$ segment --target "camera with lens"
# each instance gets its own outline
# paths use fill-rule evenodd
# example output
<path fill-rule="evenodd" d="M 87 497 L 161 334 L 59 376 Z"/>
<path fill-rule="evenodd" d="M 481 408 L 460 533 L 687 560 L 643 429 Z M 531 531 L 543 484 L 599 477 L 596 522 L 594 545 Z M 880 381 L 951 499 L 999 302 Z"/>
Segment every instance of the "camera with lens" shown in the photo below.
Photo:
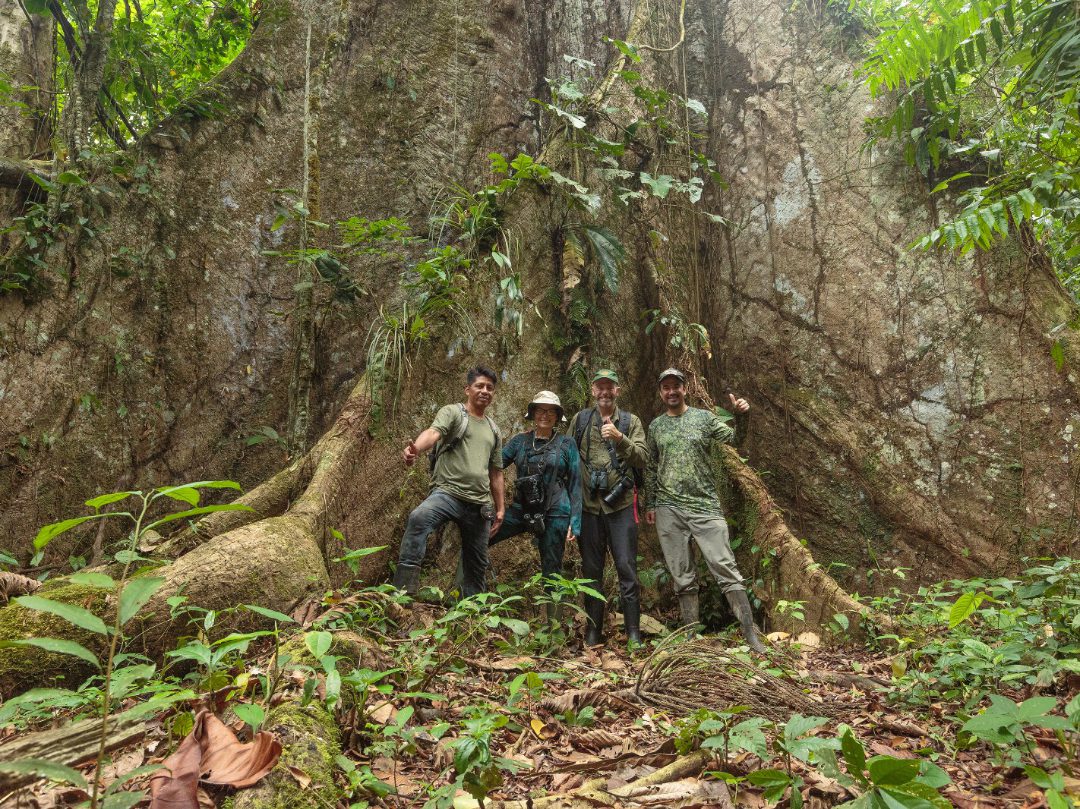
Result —
<path fill-rule="evenodd" d="M 517 478 L 516 484 L 516 497 L 522 508 L 523 518 L 530 530 L 537 535 L 543 534 L 545 530 L 544 514 L 546 502 L 546 489 L 542 473 Z"/>
<path fill-rule="evenodd" d="M 613 506 L 631 489 L 633 485 L 632 481 L 627 478 L 621 478 L 610 490 L 607 494 L 603 496 L 602 500 L 605 505 Z"/>
<path fill-rule="evenodd" d="M 606 469 L 590 469 L 589 474 L 588 486 L 591 492 L 595 494 L 599 494 L 607 491 L 608 487 L 608 473 Z"/>
<path fill-rule="evenodd" d="M 544 514 L 542 513 L 525 513 L 522 518 L 529 530 L 536 536 L 542 536 L 545 532 L 546 527 Z"/>

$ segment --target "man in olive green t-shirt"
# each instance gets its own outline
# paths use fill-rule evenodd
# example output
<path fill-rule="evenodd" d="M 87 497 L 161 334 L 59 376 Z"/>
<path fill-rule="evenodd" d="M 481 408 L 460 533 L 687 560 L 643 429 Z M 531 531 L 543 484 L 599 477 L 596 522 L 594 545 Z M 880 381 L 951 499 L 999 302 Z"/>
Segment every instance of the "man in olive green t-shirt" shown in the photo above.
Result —
<path fill-rule="evenodd" d="M 404 463 L 410 467 L 419 456 L 434 448 L 436 455 L 429 496 L 410 513 L 401 546 L 394 584 L 413 596 L 418 591 L 420 569 L 429 534 L 450 520 L 460 529 L 463 577 L 462 596 L 467 597 L 483 591 L 488 559 L 488 538 L 498 530 L 504 518 L 504 487 L 501 457 L 501 438 L 493 421 L 484 414 L 494 398 L 496 373 L 483 365 L 468 370 L 464 404 L 450 404 L 440 409 L 432 425 L 407 445 L 403 452 Z"/>

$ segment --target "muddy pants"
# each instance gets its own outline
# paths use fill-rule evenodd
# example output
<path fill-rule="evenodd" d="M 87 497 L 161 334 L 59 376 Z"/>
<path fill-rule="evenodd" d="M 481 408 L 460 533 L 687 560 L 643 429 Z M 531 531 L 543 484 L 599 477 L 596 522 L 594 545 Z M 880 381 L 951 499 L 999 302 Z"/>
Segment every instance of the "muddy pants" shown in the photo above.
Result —
<path fill-rule="evenodd" d="M 487 549 L 491 523 L 484 512 L 486 508 L 479 504 L 464 501 L 436 488 L 425 500 L 410 513 L 400 549 L 399 564 L 420 567 L 426 550 L 428 535 L 447 522 L 454 522 L 459 528 L 461 538 L 462 596 L 468 597 L 484 591 L 484 581 L 488 563 Z"/>
<path fill-rule="evenodd" d="M 696 542 L 709 570 L 718 582 L 723 593 L 745 589 L 743 581 L 730 546 L 728 528 L 723 516 L 690 513 L 672 506 L 658 506 L 656 510 L 656 526 L 665 562 L 672 576 L 676 593 L 696 592 L 698 588 L 691 540 Z"/>

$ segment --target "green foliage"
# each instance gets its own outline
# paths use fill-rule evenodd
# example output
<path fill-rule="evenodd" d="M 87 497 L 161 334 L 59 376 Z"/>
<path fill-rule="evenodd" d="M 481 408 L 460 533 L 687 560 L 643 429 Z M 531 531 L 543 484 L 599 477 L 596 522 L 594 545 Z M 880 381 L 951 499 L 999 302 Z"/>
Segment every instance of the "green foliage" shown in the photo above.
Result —
<path fill-rule="evenodd" d="M 972 707 L 990 692 L 1006 687 L 1024 685 L 1046 688 L 1080 670 L 1080 562 L 1066 557 L 1029 568 L 1017 579 L 1006 578 L 953 581 L 919 589 L 915 598 L 897 593 L 871 601 L 873 607 L 892 616 L 900 632 L 879 635 L 877 640 L 896 643 L 905 656 L 895 691 L 897 698 L 927 705 L 941 699 L 957 700 Z"/>
<path fill-rule="evenodd" d="M 1080 287 L 1080 110 L 1080 19 L 1071 0 L 919 0 L 909 4 L 889 0 L 852 0 L 850 6 L 874 36 L 862 71 L 873 95 L 895 94 L 896 104 L 893 114 L 868 121 L 872 140 L 890 138 L 902 144 L 907 159 L 941 192 L 951 187 L 958 191 L 959 213 L 919 241 L 922 247 L 940 245 L 966 252 L 975 247 L 987 250 L 997 239 L 1027 226 L 1045 246 L 1064 281 L 1076 292 Z"/>
<path fill-rule="evenodd" d="M 108 50 L 100 93 L 103 100 L 91 135 L 101 144 L 110 140 L 121 146 L 128 140 L 136 138 L 170 114 L 181 110 L 191 116 L 206 116 L 220 111 L 213 97 L 200 91 L 242 50 L 254 25 L 252 6 L 245 0 L 162 0 L 147 4 L 135 0 L 117 7 L 123 11 L 114 17 L 111 37 L 105 41 Z M 56 98 L 58 104 L 76 87 L 76 65 L 81 61 L 95 30 L 96 5 L 82 0 L 62 0 L 54 5 L 37 0 L 24 4 L 29 13 L 53 18 L 57 35 L 58 61 Z"/>

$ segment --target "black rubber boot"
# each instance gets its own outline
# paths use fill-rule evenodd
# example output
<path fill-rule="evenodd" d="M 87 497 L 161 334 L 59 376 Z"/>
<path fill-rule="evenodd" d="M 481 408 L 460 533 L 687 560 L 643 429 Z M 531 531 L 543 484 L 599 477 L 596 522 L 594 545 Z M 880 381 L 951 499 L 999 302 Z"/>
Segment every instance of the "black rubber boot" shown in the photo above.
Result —
<path fill-rule="evenodd" d="M 695 625 L 691 632 L 696 631 L 696 626 L 699 622 L 699 596 L 697 591 L 679 593 L 679 601 L 681 620 L 683 626 Z"/>
<path fill-rule="evenodd" d="M 585 610 L 588 621 L 584 641 L 586 647 L 599 645 L 602 641 L 602 632 L 605 614 L 605 603 L 601 600 L 585 596 Z"/>
<path fill-rule="evenodd" d="M 411 596 L 415 596 L 419 590 L 420 567 L 415 565 L 399 564 L 396 570 L 394 580 L 394 586 Z"/>
<path fill-rule="evenodd" d="M 746 591 L 741 589 L 727 592 L 725 596 L 732 611 L 739 622 L 742 633 L 750 649 L 757 653 L 764 654 L 766 650 L 758 636 L 754 625 L 752 612 Z"/>
<path fill-rule="evenodd" d="M 635 645 L 642 645 L 640 629 L 640 604 L 638 599 L 624 598 L 622 604 L 622 610 L 625 630 L 628 644 Z"/>

